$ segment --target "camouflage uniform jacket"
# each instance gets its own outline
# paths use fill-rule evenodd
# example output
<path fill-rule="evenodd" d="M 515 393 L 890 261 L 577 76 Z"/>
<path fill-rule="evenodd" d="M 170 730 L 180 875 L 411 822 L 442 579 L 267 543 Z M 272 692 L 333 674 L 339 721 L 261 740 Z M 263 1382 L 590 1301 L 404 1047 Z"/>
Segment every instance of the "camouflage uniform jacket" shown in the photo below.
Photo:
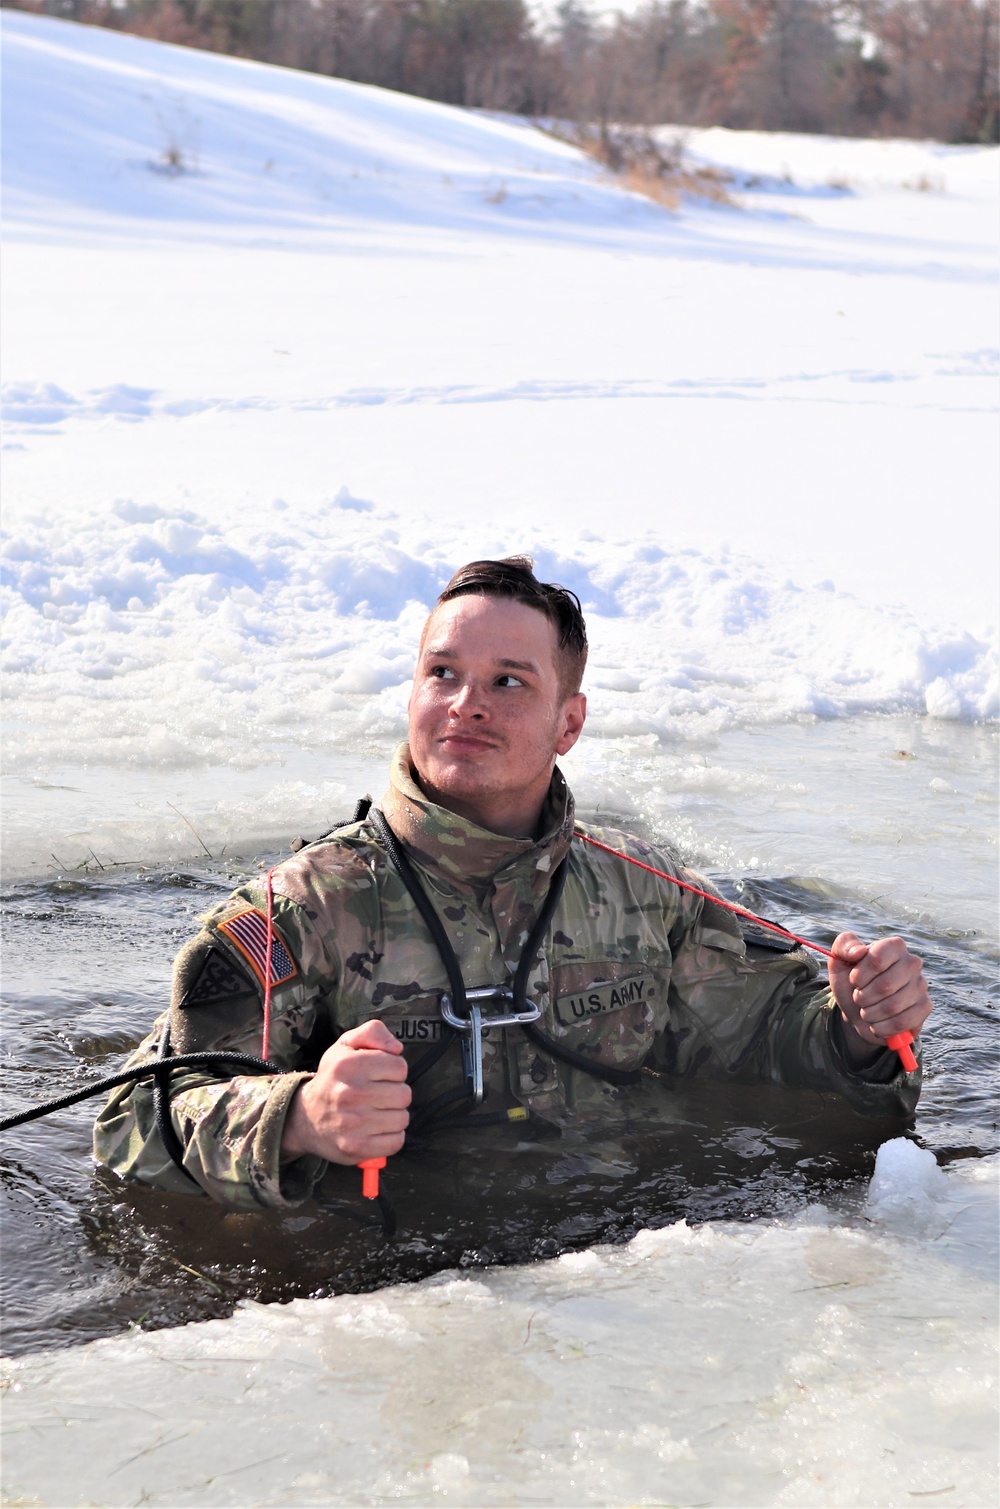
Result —
<path fill-rule="evenodd" d="M 841 1052 L 839 1015 L 811 957 L 746 946 L 733 914 L 574 838 L 574 803 L 559 771 L 554 773 L 539 840 L 515 840 L 493 834 L 431 803 L 413 780 L 405 744 L 396 756 L 383 809 L 448 931 L 468 988 L 510 983 L 554 870 L 569 853 L 566 887 L 529 978 L 528 996 L 543 1009 L 539 1026 L 549 1038 L 602 1064 L 687 1077 L 702 1073 L 836 1090 L 862 1111 L 899 1117 L 915 1106 L 920 1079 L 902 1075 L 896 1056 L 886 1050 L 863 1073 L 851 1072 Z M 307 1199 L 327 1166 L 316 1157 L 280 1162 L 281 1134 L 290 1100 L 325 1048 L 343 1032 L 378 1016 L 402 1042 L 412 1069 L 442 1032 L 439 1002 L 448 978 L 427 929 L 367 821 L 309 847 L 274 870 L 271 1059 L 290 1072 L 271 1078 L 178 1071 L 170 1111 L 192 1182 L 171 1161 L 157 1133 L 149 1083 L 113 1093 L 95 1128 L 95 1156 L 123 1177 L 174 1190 L 202 1188 L 217 1201 L 240 1208 L 291 1205 Z M 202 930 L 177 956 L 169 1017 L 175 1053 L 224 1048 L 261 1054 L 265 887 L 254 879 L 206 916 Z M 520 1106 L 555 1124 L 614 1118 L 628 1092 L 554 1060 L 515 1028 L 490 1032 L 483 1045 L 489 1110 Z M 454 1044 L 415 1086 L 412 1112 L 464 1079 L 460 1052 Z M 577 827 L 669 873 L 689 876 L 670 855 L 622 832 Z M 152 1057 L 163 1018 L 132 1060 Z"/>

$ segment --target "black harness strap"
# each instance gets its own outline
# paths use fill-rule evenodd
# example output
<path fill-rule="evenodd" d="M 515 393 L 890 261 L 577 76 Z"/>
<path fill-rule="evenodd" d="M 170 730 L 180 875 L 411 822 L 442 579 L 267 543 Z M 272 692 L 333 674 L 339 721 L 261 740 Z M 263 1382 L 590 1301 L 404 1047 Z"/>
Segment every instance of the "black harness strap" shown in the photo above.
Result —
<path fill-rule="evenodd" d="M 383 813 L 373 806 L 367 817 L 382 842 L 388 856 L 426 924 L 444 965 L 449 981 L 456 1016 L 466 1017 L 468 1013 L 464 981 L 458 959 L 438 914 Z M 527 1006 L 527 983 L 541 945 L 560 901 L 568 873 L 568 855 L 555 871 L 543 904 L 522 952 L 514 978 L 512 993 L 516 1010 Z M 640 1071 L 629 1071 L 599 1063 L 554 1041 L 532 1024 L 520 1024 L 520 1028 L 536 1048 L 554 1058 L 592 1076 L 618 1086 L 637 1084 L 640 1079 Z M 455 1033 L 449 1030 L 448 1040 L 444 1038 L 418 1062 L 409 1079 L 415 1080 L 440 1057 Z M 439 1097 L 414 1116 L 415 1130 L 425 1130 L 444 1097 Z M 451 1091 L 447 1103 L 453 1104 L 458 1095 Z"/>
<path fill-rule="evenodd" d="M 299 837 L 292 840 L 289 846 L 293 853 L 298 853 L 303 849 L 324 841 L 343 828 L 362 822 L 367 816 L 372 804 L 372 797 L 367 794 L 363 797 L 358 799 L 352 818 L 336 822 L 322 834 L 312 839 L 306 839 Z"/>
<path fill-rule="evenodd" d="M 444 965 L 449 982 L 455 1014 L 464 1019 L 468 1014 L 465 983 L 459 962 L 438 914 L 384 815 L 379 809 L 373 807 L 368 814 L 368 820 L 380 838 L 388 857 L 425 922 Z"/>
<path fill-rule="evenodd" d="M 625 1070 L 598 1062 L 568 1048 L 544 1034 L 533 1024 L 521 1024 L 525 1035 L 537 1048 L 557 1060 L 583 1072 L 617 1086 L 637 1085 L 641 1078 L 641 1070 Z"/>

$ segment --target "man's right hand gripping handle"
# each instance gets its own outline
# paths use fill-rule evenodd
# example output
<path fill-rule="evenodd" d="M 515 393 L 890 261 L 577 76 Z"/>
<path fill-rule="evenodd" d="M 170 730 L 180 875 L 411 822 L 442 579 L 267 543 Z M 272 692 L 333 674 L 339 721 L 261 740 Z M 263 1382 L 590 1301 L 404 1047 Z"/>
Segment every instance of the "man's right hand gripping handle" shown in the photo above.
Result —
<path fill-rule="evenodd" d="M 406 1081 L 407 1066 L 401 1045 L 381 1021 L 371 1020 L 343 1034 L 324 1054 L 313 1077 L 305 1081 L 293 1098 L 285 1123 L 281 1147 L 282 1161 L 289 1161 L 310 1153 L 337 1164 L 352 1165 L 367 1159 L 391 1156 L 403 1147 L 412 1093 Z"/>

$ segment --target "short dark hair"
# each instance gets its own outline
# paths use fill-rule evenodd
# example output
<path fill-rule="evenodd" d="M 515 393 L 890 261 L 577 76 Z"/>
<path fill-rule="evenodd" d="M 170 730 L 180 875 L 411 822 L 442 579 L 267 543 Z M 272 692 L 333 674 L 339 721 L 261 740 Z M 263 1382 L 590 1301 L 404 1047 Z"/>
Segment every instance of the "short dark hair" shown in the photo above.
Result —
<path fill-rule="evenodd" d="M 508 598 L 535 608 L 544 614 L 556 628 L 560 667 L 560 681 L 565 695 L 569 696 L 579 691 L 587 660 L 588 646 L 586 627 L 579 599 L 573 591 L 557 584 L 539 582 L 535 575 L 533 558 L 524 554 L 496 560 L 478 560 L 461 567 L 453 576 L 437 599 L 438 606 L 460 596 L 474 593 Z"/>

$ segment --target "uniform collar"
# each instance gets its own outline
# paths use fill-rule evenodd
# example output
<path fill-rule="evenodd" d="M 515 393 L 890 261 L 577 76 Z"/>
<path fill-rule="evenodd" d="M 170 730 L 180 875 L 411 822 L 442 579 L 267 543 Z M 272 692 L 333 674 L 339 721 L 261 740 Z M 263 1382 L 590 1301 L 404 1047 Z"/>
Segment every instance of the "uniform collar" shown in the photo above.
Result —
<path fill-rule="evenodd" d="M 576 804 L 560 771 L 555 768 L 542 815 L 540 839 L 517 839 L 495 834 L 433 803 L 418 786 L 413 774 L 408 745 L 404 742 L 395 753 L 390 772 L 390 788 L 381 805 L 388 822 L 413 859 L 422 868 L 454 882 L 481 885 L 501 876 L 510 879 L 514 870 L 544 888 L 571 847 Z"/>

